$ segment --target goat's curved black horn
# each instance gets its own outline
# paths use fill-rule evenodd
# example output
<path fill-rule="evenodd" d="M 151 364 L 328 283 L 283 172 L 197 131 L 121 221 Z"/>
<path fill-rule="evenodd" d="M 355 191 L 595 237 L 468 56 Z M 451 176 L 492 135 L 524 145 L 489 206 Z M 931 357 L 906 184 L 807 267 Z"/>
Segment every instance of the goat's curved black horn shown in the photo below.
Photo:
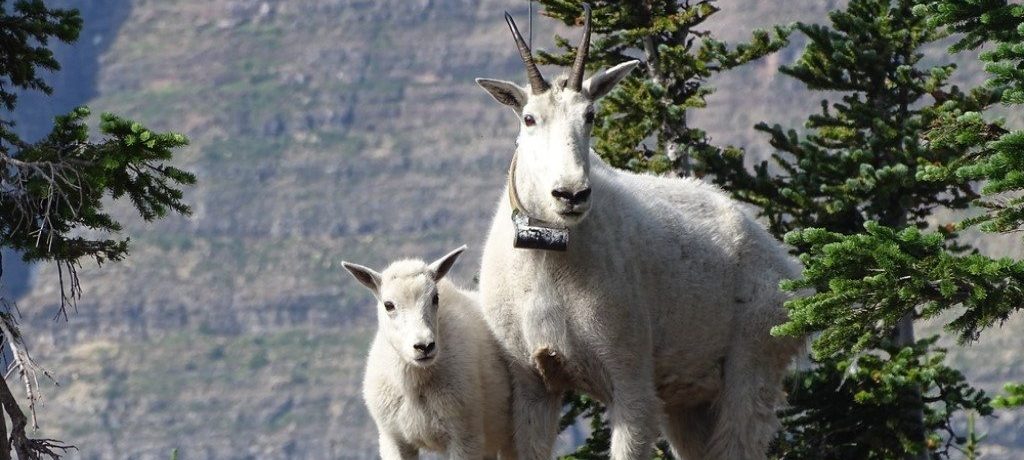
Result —
<path fill-rule="evenodd" d="M 583 3 L 584 13 L 584 31 L 579 46 L 577 47 L 575 60 L 568 81 L 568 87 L 578 92 L 582 90 L 582 85 L 585 69 L 585 64 L 589 50 L 591 31 L 591 8 L 589 4 Z"/>
<path fill-rule="evenodd" d="M 545 81 L 532 57 L 532 52 L 519 31 L 511 15 L 506 11 L 505 17 L 514 38 L 527 71 L 528 79 L 532 89 L 533 94 L 539 94 L 543 93 L 549 89 L 550 85 Z"/>

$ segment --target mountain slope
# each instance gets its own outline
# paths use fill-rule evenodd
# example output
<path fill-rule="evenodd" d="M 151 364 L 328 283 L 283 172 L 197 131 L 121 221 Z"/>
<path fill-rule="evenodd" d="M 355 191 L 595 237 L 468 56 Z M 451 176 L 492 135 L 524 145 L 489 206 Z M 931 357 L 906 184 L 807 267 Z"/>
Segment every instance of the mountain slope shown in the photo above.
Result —
<path fill-rule="evenodd" d="M 281 3 L 240 0 L 112 0 L 80 3 L 89 18 L 116 17 L 83 36 L 83 46 L 96 46 L 95 78 L 63 82 L 57 89 L 86 95 L 95 112 L 110 111 L 138 119 L 154 129 L 182 131 L 193 141 L 178 163 L 199 174 L 199 185 L 186 197 L 196 210 L 192 219 L 174 218 L 153 225 L 136 223 L 122 204 L 113 208 L 128 224 L 133 253 L 126 262 L 81 270 L 85 296 L 68 323 L 51 321 L 57 299 L 53 269 L 39 266 L 31 291 L 19 301 L 34 352 L 62 381 L 39 409 L 44 434 L 80 445 L 76 458 L 166 458 L 173 447 L 185 458 L 373 458 L 376 436 L 358 394 L 362 360 L 374 326 L 370 298 L 339 269 L 342 258 L 376 267 L 401 256 L 435 257 L 465 242 L 471 250 L 456 269 L 456 278 L 471 281 L 516 135 L 514 118 L 471 82 L 477 75 L 524 81 L 518 57 L 501 18 L 503 9 L 525 19 L 527 2 L 450 0 L 299 0 Z M 762 119 L 796 126 L 821 96 L 801 91 L 774 70 L 799 51 L 793 48 L 720 81 L 710 110 L 696 117 L 718 142 L 765 148 L 749 126 Z M 733 40 L 747 36 L 752 26 L 800 20 L 821 21 L 832 2 L 733 1 L 725 2 L 716 27 Z M 1014 358 L 1002 356 L 998 362 L 970 361 L 990 383 L 1024 376 Z M 536 47 L 550 47 L 554 21 L 536 17 Z M 995 330 L 997 348 L 1021 350 L 1022 339 Z"/>

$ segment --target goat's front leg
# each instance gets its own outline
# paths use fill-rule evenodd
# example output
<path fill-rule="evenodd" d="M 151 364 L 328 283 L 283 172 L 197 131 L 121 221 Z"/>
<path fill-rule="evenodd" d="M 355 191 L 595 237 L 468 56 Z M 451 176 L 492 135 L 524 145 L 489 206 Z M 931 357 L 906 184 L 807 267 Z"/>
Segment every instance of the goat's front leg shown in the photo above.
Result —
<path fill-rule="evenodd" d="M 510 366 L 511 371 L 512 389 L 513 434 L 516 451 L 522 459 L 545 460 L 551 458 L 553 448 L 558 432 L 558 422 L 561 405 L 561 394 L 550 392 L 533 369 L 515 363 Z"/>
<path fill-rule="evenodd" d="M 612 399 L 609 408 L 609 417 L 612 431 L 611 448 L 611 460 L 645 460 L 651 458 L 653 446 L 658 434 L 658 419 L 659 403 L 653 383 L 653 376 L 644 371 L 638 372 L 634 367 L 632 376 L 624 372 L 619 373 L 618 378 L 613 377 Z"/>
<path fill-rule="evenodd" d="M 448 428 L 451 436 L 447 451 L 447 459 L 452 460 L 482 460 L 485 442 L 484 437 L 484 425 L 483 414 L 475 404 L 464 404 L 470 401 L 481 402 L 485 396 L 473 390 L 480 387 L 474 386 L 463 393 L 464 401 L 452 401 L 452 407 L 459 407 L 458 416 Z"/>
<path fill-rule="evenodd" d="M 415 460 L 418 456 L 418 449 L 381 430 L 379 438 L 380 455 L 382 460 Z"/>
<path fill-rule="evenodd" d="M 449 446 L 447 459 L 451 460 L 479 460 L 483 458 L 483 440 L 479 433 L 461 433 L 451 439 Z"/>

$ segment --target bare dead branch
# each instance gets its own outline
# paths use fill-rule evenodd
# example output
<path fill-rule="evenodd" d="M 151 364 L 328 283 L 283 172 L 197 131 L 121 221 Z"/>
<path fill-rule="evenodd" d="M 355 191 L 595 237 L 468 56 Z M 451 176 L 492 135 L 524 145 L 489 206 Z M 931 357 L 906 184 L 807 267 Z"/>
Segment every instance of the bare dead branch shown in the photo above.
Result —
<path fill-rule="evenodd" d="M 35 407 L 36 403 L 41 397 L 38 380 L 38 374 L 41 373 L 56 384 L 57 382 L 50 372 L 38 365 L 31 357 L 21 337 L 13 316 L 8 313 L 0 313 L 0 330 L 6 343 L 11 350 L 13 358 L 7 375 L 13 372 L 18 373 L 25 388 L 29 406 L 33 429 L 38 429 L 37 417 Z"/>
<path fill-rule="evenodd" d="M 77 450 L 77 447 L 52 439 L 34 439 L 28 438 L 25 429 L 27 419 L 18 405 L 5 380 L 0 380 L 0 404 L 11 420 L 12 427 L 8 445 L 16 452 L 20 460 L 42 460 L 46 458 L 53 460 L 59 459 L 70 450 Z M 10 449 L 6 449 L 0 455 L 8 455 L 0 458 L 9 458 Z"/>

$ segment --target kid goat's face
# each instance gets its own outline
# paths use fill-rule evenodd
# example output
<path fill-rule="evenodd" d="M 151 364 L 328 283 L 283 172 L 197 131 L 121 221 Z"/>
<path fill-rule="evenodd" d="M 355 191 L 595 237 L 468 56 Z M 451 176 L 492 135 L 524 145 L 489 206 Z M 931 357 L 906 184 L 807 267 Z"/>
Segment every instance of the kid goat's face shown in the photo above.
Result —
<path fill-rule="evenodd" d="M 385 278 L 378 303 L 379 327 L 392 347 L 406 362 L 418 366 L 430 366 L 439 352 L 437 332 L 439 301 L 437 286 L 426 270 L 414 275 L 405 275 L 388 278 L 389 273 L 385 271 Z"/>
<path fill-rule="evenodd" d="M 443 278 L 466 247 L 462 246 L 430 264 L 417 260 L 406 260 L 395 262 L 381 273 L 364 266 L 343 262 L 343 266 L 362 284 L 372 292 L 377 301 L 378 331 L 404 362 L 419 367 L 427 367 L 433 364 L 441 351 L 440 339 L 438 332 L 440 297 L 437 283 Z"/>

